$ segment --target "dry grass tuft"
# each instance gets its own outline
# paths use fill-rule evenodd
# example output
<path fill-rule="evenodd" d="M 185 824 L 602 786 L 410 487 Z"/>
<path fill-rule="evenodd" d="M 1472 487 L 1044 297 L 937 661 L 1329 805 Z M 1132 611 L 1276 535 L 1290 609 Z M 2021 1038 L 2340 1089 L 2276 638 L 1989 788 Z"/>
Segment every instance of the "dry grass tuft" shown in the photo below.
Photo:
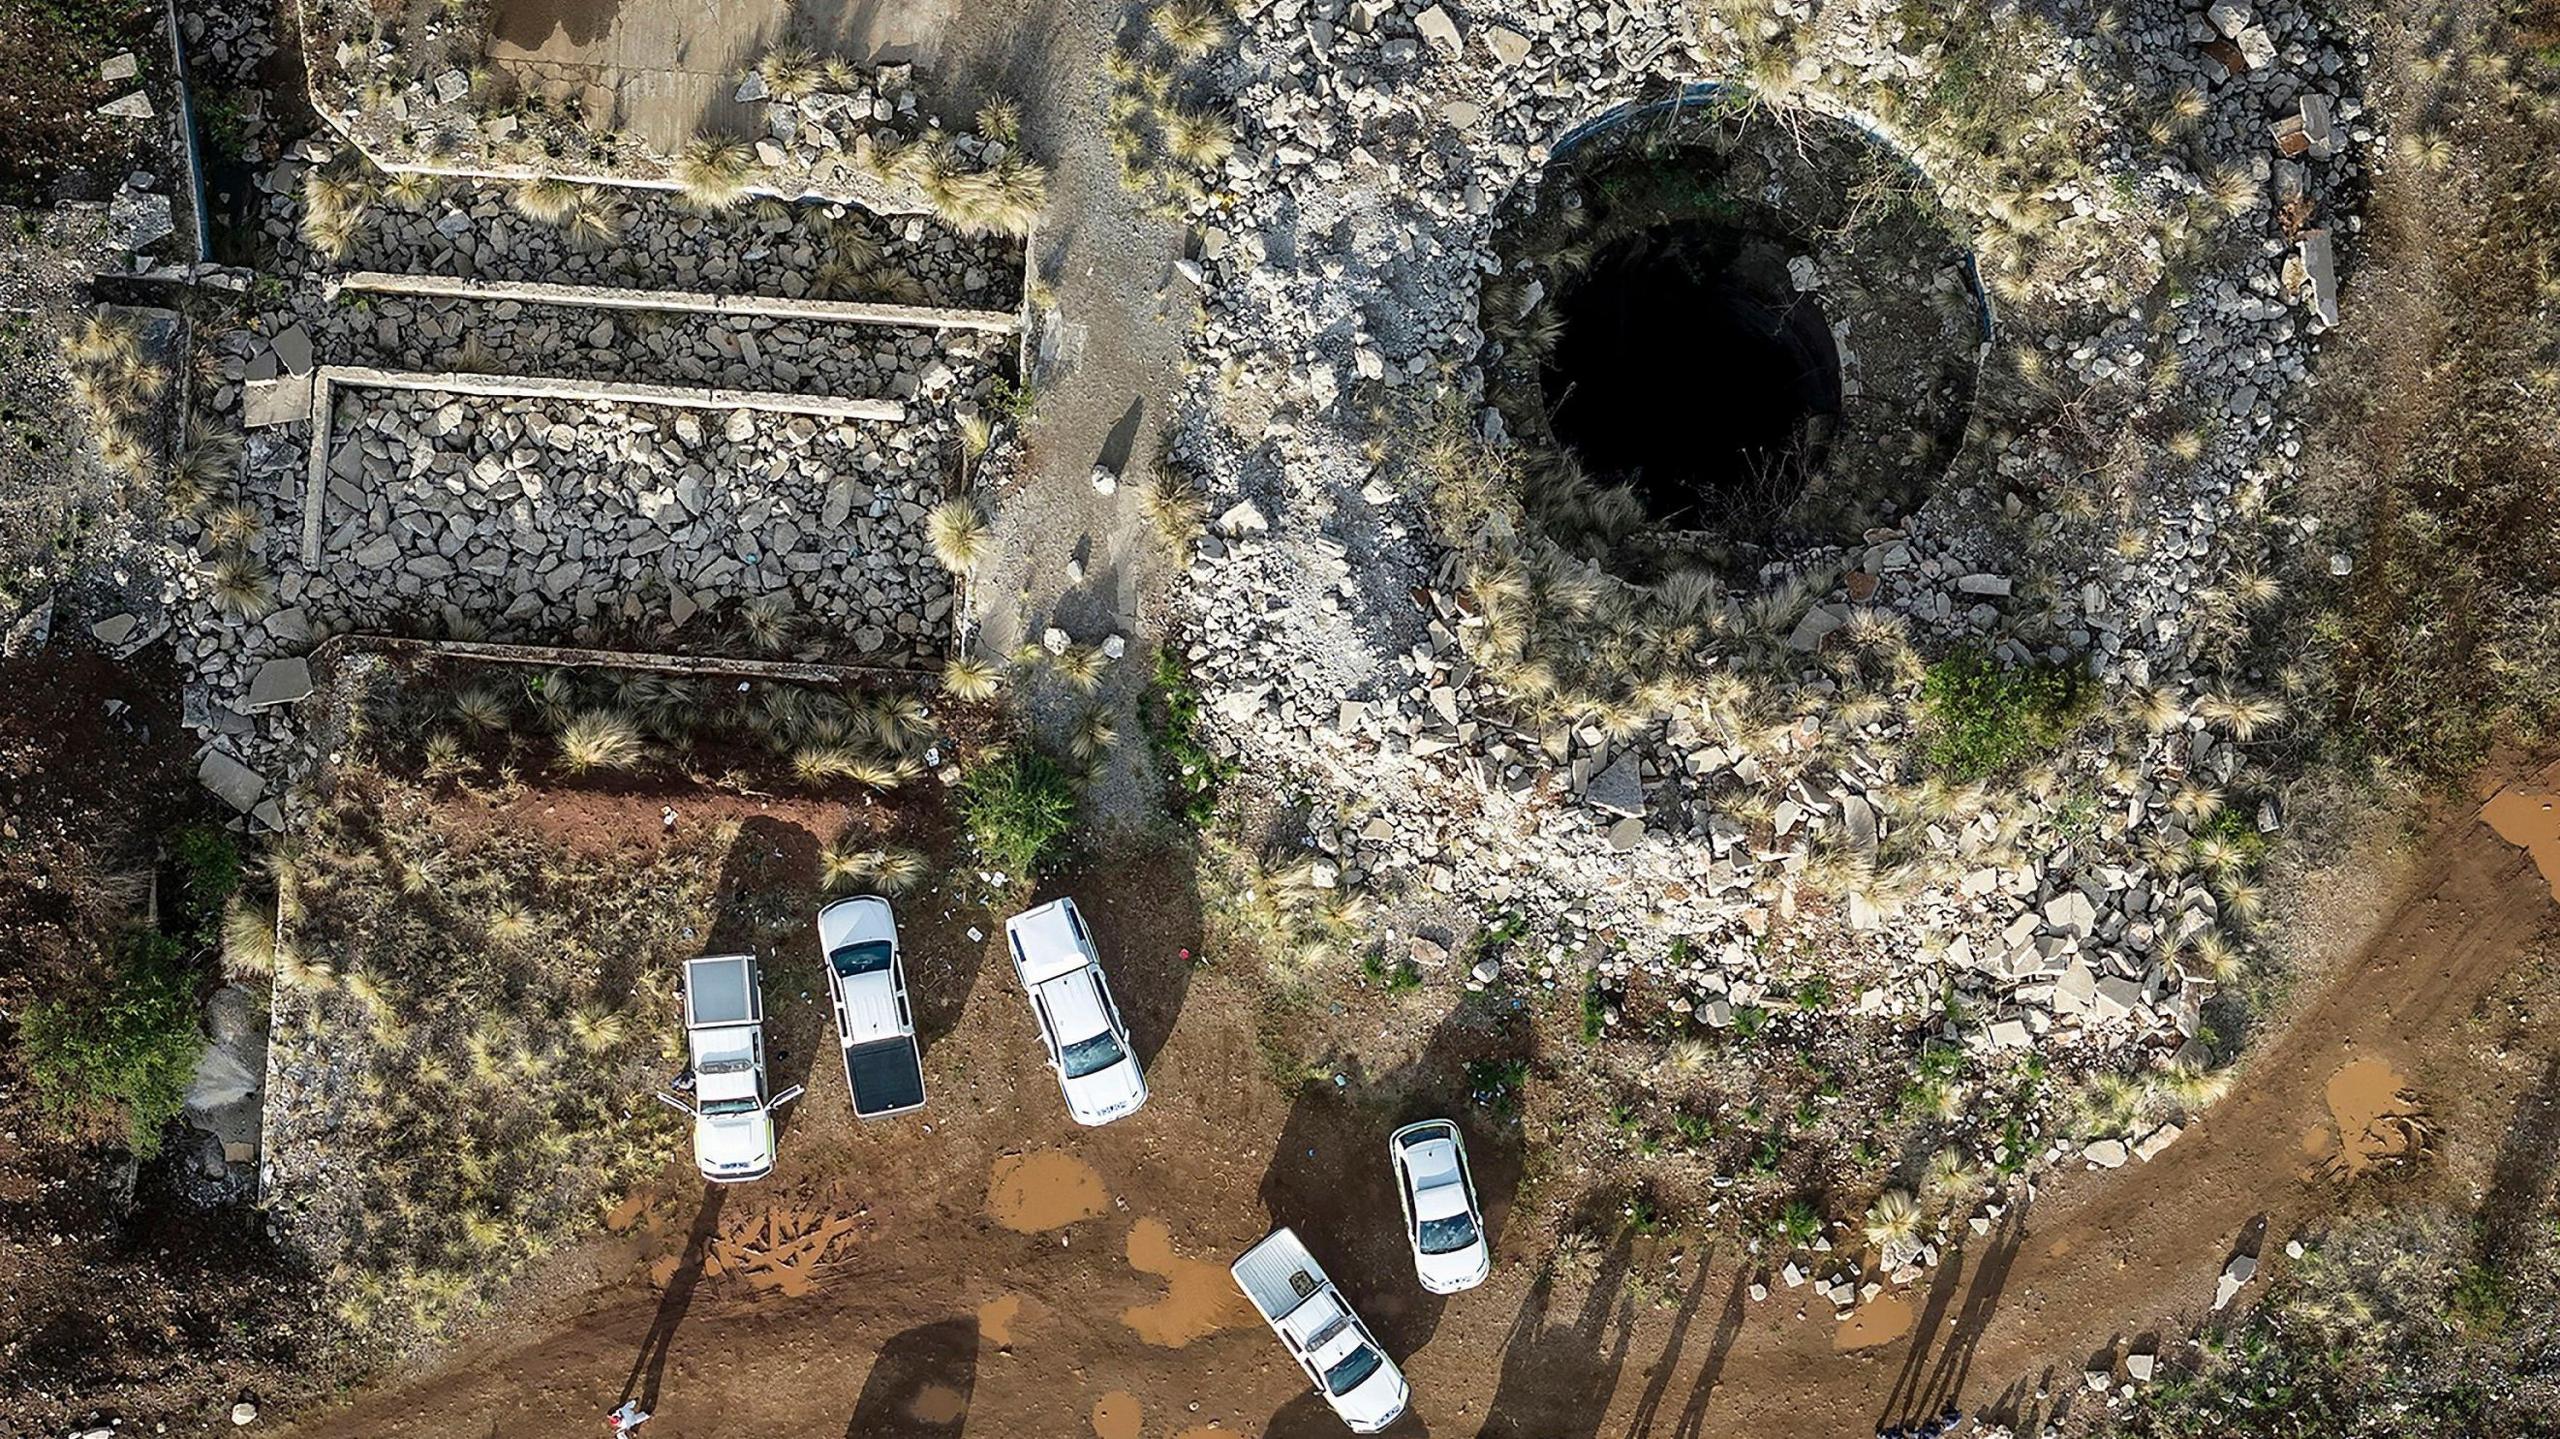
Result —
<path fill-rule="evenodd" d="M 678 184 L 683 204 L 705 213 L 730 209 L 745 199 L 758 165 L 755 149 L 743 141 L 707 136 L 691 140 L 680 150 L 672 166 L 672 175 Z"/>
<path fill-rule="evenodd" d="M 639 728 L 628 715 L 614 710 L 592 709 L 573 716 L 558 735 L 558 757 L 563 767 L 574 775 L 597 770 L 630 770 L 640 765 L 646 751 Z"/>
<path fill-rule="evenodd" d="M 954 574 L 966 576 L 992 552 L 993 532 L 973 501 L 964 496 L 955 496 L 939 504 L 928 518 L 928 540 L 937 561 Z"/>

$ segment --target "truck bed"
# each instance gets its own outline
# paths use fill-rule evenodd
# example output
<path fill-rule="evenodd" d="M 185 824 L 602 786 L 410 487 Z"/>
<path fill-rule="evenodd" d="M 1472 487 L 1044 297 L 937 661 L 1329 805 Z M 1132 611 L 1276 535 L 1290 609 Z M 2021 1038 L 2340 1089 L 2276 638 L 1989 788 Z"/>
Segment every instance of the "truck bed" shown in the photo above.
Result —
<path fill-rule="evenodd" d="M 1269 1235 L 1236 1260 L 1230 1270 L 1240 1289 L 1268 1322 L 1276 1325 L 1312 1296 L 1328 1288 L 1330 1282 L 1292 1230 L 1284 1226 Z"/>
<path fill-rule="evenodd" d="M 857 1118 L 879 1118 L 920 1108 L 926 1100 L 918 1046 L 912 1037 L 904 1035 L 843 1048 L 848 1089 Z"/>

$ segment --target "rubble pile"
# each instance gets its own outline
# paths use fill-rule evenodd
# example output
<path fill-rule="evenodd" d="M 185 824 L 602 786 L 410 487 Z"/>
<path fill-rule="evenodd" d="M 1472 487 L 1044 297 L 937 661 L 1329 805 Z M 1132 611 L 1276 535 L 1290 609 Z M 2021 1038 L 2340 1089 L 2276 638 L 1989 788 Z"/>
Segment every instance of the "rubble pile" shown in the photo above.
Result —
<path fill-rule="evenodd" d="M 1380 414 L 1449 412 L 1485 431 L 1481 285 L 1502 271 L 1495 216 L 1570 129 L 1673 84 L 1754 78 L 1780 102 L 1858 120 L 1933 173 L 1956 174 L 1934 137 L 1880 120 L 1878 95 L 1935 58 L 1902 53 L 1894 6 L 1784 7 L 1793 64 L 1751 67 L 1784 22 L 1688 34 L 1685 8 L 1546 0 L 1480 19 L 1447 4 L 1252 2 L 1234 72 L 1245 137 L 1212 197 L 1193 206 L 1203 323 L 1178 457 L 1205 479 L 1214 520 L 1191 563 L 1192 663 L 1226 746 L 1325 794 L 1312 839 L 1349 881 L 1413 893 L 1456 913 L 1530 915 L 1539 941 L 1516 946 L 1500 980 L 1650 988 L 1713 1025 L 1812 954 L 1838 974 L 1837 1009 L 1916 1022 L 1983 1052 L 2029 1046 L 2198 1059 L 2199 1012 L 2214 983 L 2194 947 L 2245 943 L 2245 926 L 2191 855 L 2218 804 L 2222 832 L 2272 833 L 2280 808 L 2248 799 L 2247 723 L 2218 722 L 2205 696 L 2226 684 L 2276 689 L 2272 677 L 2219 674 L 2212 626 L 2230 624 L 2233 574 L 2323 553 L 2316 516 L 2283 516 L 2313 342 L 2335 313 L 2331 207 L 2372 141 L 2349 79 L 2355 64 L 2298 5 L 2139 5 L 2127 12 L 2120 68 L 2103 71 L 2087 38 L 2058 34 L 2012 54 L 2085 167 L 2017 197 L 1946 185 L 1951 212 L 1978 228 L 2000 319 L 1988 362 L 2010 382 L 2103 413 L 2118 489 L 2097 505 L 2027 505 L 2090 470 L 2088 414 L 2012 402 L 1909 518 L 1851 544 L 1790 556 L 1736 596 L 1765 653 L 1752 680 L 1800 703 L 1780 723 L 1743 725 L 1686 699 L 1631 724 L 1531 723 L 1480 662 L 1481 620 L 1423 477 L 1364 448 Z M 1887 615 L 1924 657 L 1979 644 L 2003 663 L 2084 663 L 2107 715 L 2157 711 L 2129 756 L 2094 747 L 1950 799 L 1920 778 L 1916 681 L 1879 714 L 1823 705 L 1854 620 Z M 2185 85 L 2201 98 L 2154 142 L 2134 107 Z M 1225 396 L 1259 390 L 1278 410 L 1236 423 Z"/>

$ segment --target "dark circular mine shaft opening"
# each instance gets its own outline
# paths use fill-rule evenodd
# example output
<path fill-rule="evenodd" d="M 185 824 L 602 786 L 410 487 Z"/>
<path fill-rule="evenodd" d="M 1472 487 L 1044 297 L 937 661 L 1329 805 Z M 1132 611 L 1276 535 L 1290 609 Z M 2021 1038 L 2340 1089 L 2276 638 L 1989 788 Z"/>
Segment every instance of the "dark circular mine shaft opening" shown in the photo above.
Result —
<path fill-rule="evenodd" d="M 1562 332 L 1541 377 L 1554 435 L 1596 480 L 1629 483 L 1653 523 L 1672 529 L 1756 530 L 1776 521 L 1801 494 L 1841 405 L 1839 361 L 1828 320 L 1790 281 L 1784 252 L 1766 240 L 1708 225 L 1666 225 L 1607 244 L 1555 301 Z"/>

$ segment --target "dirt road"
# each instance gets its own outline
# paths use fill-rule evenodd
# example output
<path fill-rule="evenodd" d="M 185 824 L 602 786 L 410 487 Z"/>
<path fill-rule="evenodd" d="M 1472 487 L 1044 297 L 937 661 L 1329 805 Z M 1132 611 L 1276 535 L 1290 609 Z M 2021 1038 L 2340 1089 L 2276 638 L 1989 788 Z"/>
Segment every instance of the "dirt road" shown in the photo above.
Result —
<path fill-rule="evenodd" d="M 1377 1140 L 1395 1120 L 1448 1105 L 1463 1065 L 1518 1041 L 1460 1012 L 1398 1068 L 1285 1092 L 1259 1057 L 1251 993 L 1239 977 L 1182 959 L 1200 932 L 1178 871 L 1146 869 L 1090 905 L 1157 1095 L 1138 1120 L 1081 1132 L 1065 1120 L 1001 956 L 909 905 L 920 984 L 964 989 L 965 1006 L 926 1027 L 932 1102 L 921 1118 L 856 1129 L 829 1066 L 819 1064 L 774 1181 L 710 1195 L 685 1182 L 611 1217 L 622 1232 L 561 1272 L 601 1281 L 293 1433 L 576 1433 L 632 1392 L 659 1413 L 652 1437 L 1023 1434 L 1160 1439 L 1341 1433 L 1224 1285 L 1223 1261 L 1277 1218 L 1298 1225 L 1409 1368 L 1419 1400 L 1410 1433 L 1506 1436 L 1864 1434 L 1885 1416 L 2067 1395 L 2090 1356 L 2117 1341 L 2195 1321 L 2229 1255 L 2262 1244 L 2277 1264 L 2284 1236 L 2334 1210 L 2341 1190 L 2317 1171 L 2340 1146 L 2331 1082 L 2359 1060 L 2462 1116 L 2447 1143 L 2495 1142 L 2515 1095 L 2475 1074 L 2476 1012 L 2559 912 L 2530 859 L 2464 809 L 2445 820 L 2364 945 L 2263 1044 L 2234 1094 L 2151 1165 L 2064 1178 L 1974 1242 L 1900 1306 L 1878 1305 L 1851 1340 L 1806 1290 L 1751 1304 L 1737 1257 L 1636 1240 L 1548 1264 L 1525 1243 L 1504 1244 L 1492 1283 L 1452 1300 L 1425 1299 L 1404 1274 Z M 1500 1236 L 1520 1159 L 1495 1133 L 1471 1139 Z M 779 981 L 769 984 L 787 1048 L 817 1040 L 824 1017 Z"/>

